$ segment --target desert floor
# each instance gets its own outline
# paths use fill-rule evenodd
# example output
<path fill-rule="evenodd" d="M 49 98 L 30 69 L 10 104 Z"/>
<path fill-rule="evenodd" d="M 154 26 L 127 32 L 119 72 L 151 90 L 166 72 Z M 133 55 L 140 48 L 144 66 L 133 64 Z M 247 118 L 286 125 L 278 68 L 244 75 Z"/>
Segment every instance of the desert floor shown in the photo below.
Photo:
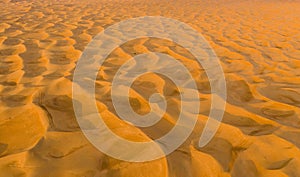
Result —
<path fill-rule="evenodd" d="M 99 0 L 1 0 L 0 7 L 0 177 L 160 177 L 246 177 L 269 176 L 275 177 L 300 176 L 300 15 L 300 1 L 259 0 L 224 0 L 220 1 L 172 0 L 135 1 Z M 93 37 L 110 25 L 123 20 L 141 16 L 161 16 L 173 18 L 189 24 L 203 35 L 215 51 L 221 62 L 226 78 L 228 95 L 225 113 L 220 127 L 214 138 L 207 146 L 200 148 L 196 144 L 207 120 L 210 109 L 211 98 L 210 85 L 204 70 L 196 63 L 185 49 L 169 41 L 152 38 L 145 38 L 127 42 L 112 52 L 103 66 L 96 83 L 96 98 L 99 111 L 108 126 L 118 135 L 135 141 L 158 138 L 171 129 L 178 115 L 180 102 L 177 88 L 172 82 L 155 74 L 147 74 L 137 79 L 132 87 L 130 102 L 134 110 L 141 114 L 147 113 L 149 106 L 146 100 L 153 92 L 160 92 L 166 95 L 167 101 L 170 106 L 162 119 L 157 125 L 147 128 L 137 128 L 120 120 L 112 107 L 109 93 L 111 80 L 119 67 L 128 59 L 135 55 L 151 51 L 165 53 L 181 61 L 191 72 L 197 83 L 201 100 L 201 105 L 197 125 L 188 140 L 173 153 L 164 158 L 144 163 L 131 163 L 114 159 L 102 153 L 89 143 L 81 131 L 75 119 L 72 101 L 72 79 L 75 66 L 82 52 Z"/>

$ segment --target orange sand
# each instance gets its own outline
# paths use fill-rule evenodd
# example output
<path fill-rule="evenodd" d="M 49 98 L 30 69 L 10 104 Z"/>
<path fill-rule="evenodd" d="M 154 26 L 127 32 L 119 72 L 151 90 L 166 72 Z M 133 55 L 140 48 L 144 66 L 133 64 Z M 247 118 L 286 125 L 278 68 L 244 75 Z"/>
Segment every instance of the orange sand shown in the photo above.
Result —
<path fill-rule="evenodd" d="M 231 0 L 213 1 L 181 0 L 177 1 L 161 0 L 146 1 L 82 0 L 58 0 L 54 1 L 22 0 L 1 0 L 0 6 L 0 177 L 158 177 L 246 177 L 269 176 L 275 177 L 300 176 L 300 32 L 300 1 L 259 0 Z M 221 127 L 213 140 L 204 149 L 196 146 L 208 115 L 211 95 L 209 83 L 203 69 L 194 62 L 186 50 L 167 41 L 156 39 L 141 39 L 129 42 L 114 51 L 107 60 L 97 80 L 96 89 L 99 110 L 109 126 L 118 134 L 129 139 L 140 141 L 159 137 L 171 129 L 178 114 L 178 93 L 174 84 L 154 74 L 148 74 L 138 79 L 133 86 L 130 99 L 133 109 L 142 114 L 150 110 L 145 98 L 154 92 L 163 92 L 166 96 L 169 104 L 168 113 L 157 126 L 141 129 L 136 128 L 119 120 L 113 109 L 109 95 L 109 84 L 118 67 L 132 56 L 150 51 L 162 52 L 171 55 L 187 66 L 197 81 L 201 98 L 201 110 L 196 128 L 190 138 L 176 151 L 165 158 L 145 163 L 129 163 L 113 159 L 100 152 L 87 141 L 81 132 L 75 119 L 71 100 L 72 76 L 76 62 L 81 53 L 92 38 L 106 27 L 122 20 L 146 15 L 170 17 L 187 23 L 204 35 L 220 59 L 226 76 L 228 91 L 227 105 Z"/>

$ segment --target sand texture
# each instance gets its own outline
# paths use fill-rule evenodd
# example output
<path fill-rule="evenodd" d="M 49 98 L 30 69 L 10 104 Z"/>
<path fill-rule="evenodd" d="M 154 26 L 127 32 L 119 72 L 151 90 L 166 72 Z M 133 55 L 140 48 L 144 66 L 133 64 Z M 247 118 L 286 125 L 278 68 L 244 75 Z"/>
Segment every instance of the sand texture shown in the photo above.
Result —
<path fill-rule="evenodd" d="M 208 0 L 151 0 L 130 0 L 126 1 L 106 0 L 0 0 L 0 177 L 231 177 L 300 177 L 300 1 L 260 0 L 224 0 L 220 1 Z M 131 163 L 114 159 L 97 150 L 83 135 L 75 118 L 72 102 L 72 81 L 74 69 L 81 54 L 93 37 L 110 25 L 123 20 L 140 16 L 161 16 L 173 18 L 189 24 L 203 35 L 215 51 L 220 60 L 225 74 L 228 95 L 224 117 L 221 125 L 212 141 L 203 148 L 196 146 L 209 114 L 211 99 L 210 85 L 204 70 L 186 49 L 170 41 L 152 38 L 137 39 L 126 43 L 113 51 L 109 56 L 99 72 L 96 83 L 96 97 L 98 110 L 109 127 L 118 135 L 134 141 L 145 141 L 162 136 L 173 127 L 179 112 L 180 99 L 178 90 L 173 82 L 156 74 L 146 74 L 136 80 L 132 86 L 129 99 L 133 109 L 142 115 L 149 111 L 148 97 L 157 91 L 165 95 L 168 105 L 167 112 L 156 126 L 144 128 L 137 128 L 120 120 L 113 107 L 110 96 L 111 82 L 119 67 L 133 56 L 151 51 L 167 54 L 182 62 L 189 70 L 197 82 L 201 99 L 201 106 L 197 124 L 190 137 L 176 151 L 164 158 L 153 161 L 140 163 Z"/>

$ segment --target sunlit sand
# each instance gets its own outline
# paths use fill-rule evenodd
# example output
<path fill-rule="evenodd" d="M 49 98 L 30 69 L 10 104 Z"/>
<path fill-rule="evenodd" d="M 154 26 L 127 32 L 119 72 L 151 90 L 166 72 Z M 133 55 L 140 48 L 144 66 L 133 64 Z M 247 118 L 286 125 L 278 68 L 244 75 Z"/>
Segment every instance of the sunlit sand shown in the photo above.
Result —
<path fill-rule="evenodd" d="M 38 0 L 1 0 L 0 6 L 0 177 L 180 177 L 215 177 L 300 176 L 300 16 L 300 1 L 267 0 L 263 1 L 238 0 L 206 1 L 189 0 L 171 1 L 167 0 L 141 1 L 87 0 L 55 0 L 46 2 Z M 170 55 L 184 64 L 189 70 L 197 83 L 201 100 L 201 106 L 197 124 L 191 136 L 176 151 L 164 158 L 153 161 L 140 163 L 130 163 L 111 158 L 98 150 L 83 135 L 75 118 L 72 102 L 72 81 L 74 69 L 81 54 L 93 37 L 109 26 L 123 20 L 142 16 L 164 16 L 184 22 L 200 32 L 207 40 L 219 58 L 225 74 L 228 98 L 222 123 L 217 133 L 210 143 L 202 148 L 196 146 L 209 114 L 211 99 L 210 85 L 204 70 L 187 50 L 171 41 L 149 38 L 137 39 L 126 43 L 113 51 L 107 59 L 97 77 L 95 93 L 99 112 L 108 126 L 118 135 L 133 141 L 146 141 L 163 136 L 174 126 L 180 111 L 179 91 L 173 82 L 157 74 L 146 74 L 136 80 L 132 86 L 129 99 L 132 107 L 138 114 L 146 114 L 149 110 L 148 97 L 156 91 L 165 95 L 168 105 L 167 112 L 158 124 L 148 128 L 138 128 L 119 119 L 113 107 L 110 96 L 111 81 L 120 66 L 133 56 L 149 52 L 159 52 Z"/>

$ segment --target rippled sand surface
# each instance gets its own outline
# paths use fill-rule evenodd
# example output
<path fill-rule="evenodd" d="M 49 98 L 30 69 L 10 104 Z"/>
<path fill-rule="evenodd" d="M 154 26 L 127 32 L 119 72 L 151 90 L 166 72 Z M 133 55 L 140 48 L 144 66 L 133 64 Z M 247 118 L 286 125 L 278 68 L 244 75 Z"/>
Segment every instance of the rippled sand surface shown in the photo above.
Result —
<path fill-rule="evenodd" d="M 23 0 L 1 0 L 0 6 L 0 177 L 159 177 L 254 177 L 261 176 L 300 177 L 300 171 L 300 5 L 300 1 L 286 1 L 272 0 L 258 1 L 234 0 L 210 1 L 182 0 L 178 1 L 156 0 L 151 1 L 77 0 L 37 1 Z M 170 106 L 158 125 L 146 128 L 137 128 L 120 120 L 112 106 L 110 95 L 110 85 L 114 75 L 120 66 L 133 56 L 151 51 L 165 53 L 181 61 L 190 71 L 197 82 L 201 99 L 201 106 L 197 125 L 189 139 L 179 148 L 167 157 L 155 161 L 140 163 L 130 163 L 114 159 L 102 153 L 89 143 L 81 132 L 75 118 L 72 102 L 72 79 L 75 66 L 82 52 L 94 36 L 109 26 L 122 20 L 146 15 L 170 17 L 185 22 L 200 32 L 204 36 L 215 51 L 221 62 L 226 78 L 228 93 L 226 108 L 222 123 L 216 135 L 208 145 L 202 148 L 196 146 L 209 114 L 211 100 L 210 85 L 204 70 L 193 60 L 193 56 L 180 46 L 162 39 L 144 38 L 128 42 L 113 51 L 106 61 L 98 75 L 95 92 L 99 111 L 108 126 L 118 135 L 136 141 L 143 141 L 160 137 L 173 127 L 180 110 L 179 92 L 171 81 L 156 74 L 147 74 L 137 79 L 132 87 L 129 100 L 134 110 L 142 115 L 149 111 L 148 96 L 155 92 L 159 92 L 165 95 Z"/>

